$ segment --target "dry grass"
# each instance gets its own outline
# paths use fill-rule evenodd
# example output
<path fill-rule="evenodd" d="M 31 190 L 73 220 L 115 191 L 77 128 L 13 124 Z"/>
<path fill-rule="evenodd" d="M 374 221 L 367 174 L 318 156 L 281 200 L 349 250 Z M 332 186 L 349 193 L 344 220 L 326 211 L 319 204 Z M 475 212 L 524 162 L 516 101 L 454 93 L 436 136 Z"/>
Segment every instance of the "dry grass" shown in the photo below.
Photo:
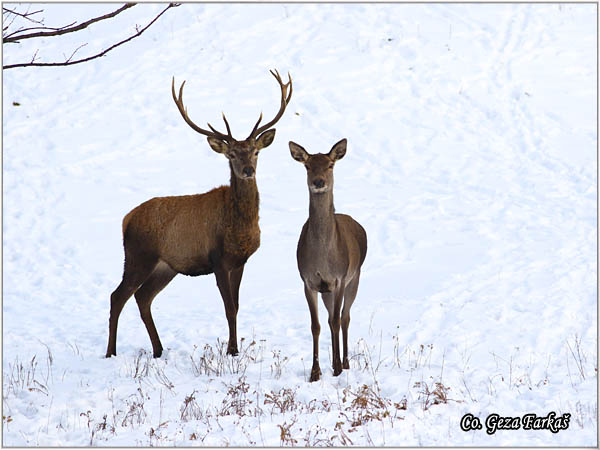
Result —
<path fill-rule="evenodd" d="M 284 381 L 292 361 L 280 350 L 266 350 L 264 341 L 242 341 L 239 357 L 226 356 L 226 343 L 217 340 L 216 345 L 207 345 L 183 359 L 172 358 L 154 359 L 151 354 L 141 351 L 133 357 L 123 359 L 114 369 L 120 380 L 118 389 L 109 387 L 104 407 L 76 412 L 77 420 L 70 423 L 61 419 L 51 424 L 51 410 L 44 431 L 54 427 L 65 432 L 84 428 L 89 434 L 88 445 L 106 445 L 119 436 L 138 429 L 144 437 L 131 444 L 157 446 L 178 444 L 203 445 L 259 445 L 310 446 L 385 445 L 385 431 L 402 424 L 406 415 L 441 408 L 451 402 L 465 402 L 482 391 L 464 391 L 459 383 L 456 391 L 449 386 L 448 380 L 468 380 L 467 367 L 472 356 L 465 350 L 460 358 L 444 371 L 446 352 L 440 352 L 437 359 L 433 345 L 406 346 L 401 350 L 396 338 L 392 353 L 384 352 L 382 343 L 371 345 L 361 338 L 351 354 L 351 370 L 336 378 L 324 377 L 322 390 L 315 384 L 304 383 L 287 385 Z M 25 363 L 18 359 L 7 365 L 4 375 L 4 400 L 8 405 L 18 397 L 29 396 L 33 400 L 51 398 L 61 378 L 52 374 L 57 361 L 48 349 L 45 359 L 32 358 Z M 534 361 L 525 366 L 513 351 L 507 359 L 493 354 L 499 373 L 490 375 L 488 396 L 495 395 L 497 383 L 504 383 L 514 388 L 536 386 L 524 370 L 533 365 Z M 582 350 L 580 340 L 576 339 L 565 346 L 573 369 L 572 376 L 580 380 L 588 378 L 589 362 Z M 591 403 L 572 404 L 573 423 L 582 428 L 593 426 L 598 407 Z M 15 416 L 8 406 L 3 417 L 3 430 L 8 433 L 15 425 Z M 407 385 L 403 387 L 378 382 L 386 376 L 395 376 Z M 220 440 L 226 427 L 235 431 L 226 441 Z M 172 380 L 188 380 L 186 387 L 176 386 Z M 273 427 L 276 431 L 277 441 L 273 442 Z M 270 389 L 276 381 L 279 389 Z"/>

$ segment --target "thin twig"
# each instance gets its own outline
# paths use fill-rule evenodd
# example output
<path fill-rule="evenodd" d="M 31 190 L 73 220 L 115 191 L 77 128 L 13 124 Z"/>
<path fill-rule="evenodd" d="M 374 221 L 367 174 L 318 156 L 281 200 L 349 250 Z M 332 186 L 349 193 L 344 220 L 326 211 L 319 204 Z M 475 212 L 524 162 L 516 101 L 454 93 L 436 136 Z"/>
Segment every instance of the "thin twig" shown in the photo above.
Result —
<path fill-rule="evenodd" d="M 15 10 L 10 9 L 5 7 L 3 7 L 3 14 L 18 16 L 23 18 L 29 21 L 34 23 L 43 24 L 43 19 L 40 21 L 31 18 L 30 16 L 44 11 L 42 10 L 35 11 L 30 13 L 28 9 L 25 13 L 21 13 Z"/>
<path fill-rule="evenodd" d="M 39 51 L 39 49 L 36 49 L 36 50 L 33 56 L 32 55 L 31 63 L 34 63 L 36 59 L 36 57 Z"/>
<path fill-rule="evenodd" d="M 19 13 L 15 11 L 10 10 L 6 8 L 3 8 L 3 21 L 5 25 L 3 28 L 3 33 L 8 30 L 9 30 L 12 25 L 18 17 L 22 17 L 29 21 L 43 25 L 43 21 L 35 21 L 27 16 L 38 13 L 44 11 L 42 10 L 38 11 L 34 13 L 29 13 L 29 9 L 24 13 Z M 7 23 L 6 22 L 7 20 L 11 20 Z"/>
<path fill-rule="evenodd" d="M 66 62 L 70 62 L 78 50 L 79 50 L 83 47 L 87 45 L 87 43 L 80 45 L 78 48 L 77 47 L 67 59 L 66 57 L 63 53 L 63 56 L 65 56 L 65 60 Z"/>

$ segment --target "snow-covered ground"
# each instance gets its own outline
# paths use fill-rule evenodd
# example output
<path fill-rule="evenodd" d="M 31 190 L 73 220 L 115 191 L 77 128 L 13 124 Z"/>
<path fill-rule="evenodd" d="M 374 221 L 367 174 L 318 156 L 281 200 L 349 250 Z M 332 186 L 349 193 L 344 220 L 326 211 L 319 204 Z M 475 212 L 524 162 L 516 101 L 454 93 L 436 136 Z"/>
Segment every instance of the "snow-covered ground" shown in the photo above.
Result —
<path fill-rule="evenodd" d="M 597 253 L 596 4 L 186 4 L 168 11 L 147 33 L 101 59 L 73 67 L 4 70 L 3 84 L 3 444 L 11 446 L 249 445 L 524 446 L 597 446 Z M 219 124 L 224 110 L 236 136 L 246 136 L 262 110 L 269 117 L 278 109 L 279 93 L 270 68 L 293 75 L 295 94 L 278 126 L 274 144 L 260 154 L 257 178 L 261 199 L 262 247 L 249 259 L 242 282 L 238 328 L 242 349 L 237 358 L 223 356 L 228 327 L 214 277 L 177 277 L 154 301 L 153 313 L 166 353 L 156 361 L 134 300 L 129 300 L 120 319 L 116 358 L 105 359 L 110 294 L 121 280 L 123 256 L 120 220 L 131 208 L 151 197 L 204 192 L 229 180 L 228 162 L 182 121 L 170 95 L 171 77 L 186 82 L 186 106 L 195 122 Z M 351 369 L 333 378 L 325 308 L 321 305 L 321 381 L 308 383 L 312 352 L 309 314 L 295 260 L 296 241 L 309 211 L 305 169 L 290 157 L 287 141 L 294 140 L 311 152 L 324 152 L 345 136 L 349 152 L 335 167 L 336 211 L 350 214 L 368 230 L 369 248 L 350 325 Z M 146 4 L 133 7 L 105 25 L 92 26 L 81 35 L 4 46 L 4 63 L 30 59 L 38 45 L 40 58 L 68 55 L 84 41 L 83 55 L 151 20 L 165 5 Z M 543 418 L 551 413 L 571 416 L 567 430 L 501 430 L 488 435 L 484 422 L 491 413 L 518 418 L 531 412 Z M 114 10 L 116 4 L 60 5 L 44 5 L 48 23 L 66 23 Z M 461 431 L 461 418 L 469 412 L 483 422 L 482 430 Z"/>

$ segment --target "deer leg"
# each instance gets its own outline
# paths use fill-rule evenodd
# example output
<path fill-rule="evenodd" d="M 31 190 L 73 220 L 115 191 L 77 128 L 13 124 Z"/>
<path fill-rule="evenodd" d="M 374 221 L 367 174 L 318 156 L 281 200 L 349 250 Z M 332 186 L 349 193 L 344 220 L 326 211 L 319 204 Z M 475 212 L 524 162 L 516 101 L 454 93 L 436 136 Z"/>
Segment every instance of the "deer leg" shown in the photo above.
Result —
<path fill-rule="evenodd" d="M 152 317 L 151 310 L 151 304 L 156 295 L 174 278 L 177 273 L 167 265 L 163 263 L 158 265 L 154 270 L 150 276 L 135 293 L 135 297 L 137 302 L 141 317 L 146 327 L 152 344 L 154 357 L 159 358 L 162 354 L 163 348 Z"/>
<path fill-rule="evenodd" d="M 230 283 L 231 291 L 236 309 L 236 312 L 239 311 L 239 290 L 244 269 L 244 265 L 232 270 L 230 273 Z"/>
<path fill-rule="evenodd" d="M 319 344 L 318 346 L 320 331 L 320 326 L 318 316 L 318 293 L 311 290 L 305 283 L 304 290 L 308 305 L 311 318 L 311 329 L 313 340 L 313 360 L 310 379 L 310 382 L 318 381 L 320 379 L 321 373 L 319 362 Z"/>
<path fill-rule="evenodd" d="M 124 306 L 127 301 L 152 272 L 157 263 L 156 260 L 147 259 L 139 263 L 134 264 L 131 257 L 126 254 L 124 274 L 121 283 L 111 295 L 111 305 L 109 323 L 109 337 L 106 356 L 108 358 L 116 354 L 116 346 L 118 319 Z"/>
<path fill-rule="evenodd" d="M 340 312 L 343 299 L 343 289 L 340 287 L 332 293 L 324 293 L 322 294 L 325 305 L 328 310 L 329 316 L 328 322 L 330 327 L 331 333 L 333 355 L 332 367 L 333 365 L 333 375 L 338 376 L 342 371 L 342 365 L 340 355 L 339 337 L 340 325 Z"/>
<path fill-rule="evenodd" d="M 356 297 L 359 283 L 360 272 L 349 282 L 344 291 L 344 304 L 341 316 L 341 324 L 343 339 L 343 369 L 349 369 L 348 352 L 348 331 L 350 320 L 350 309 Z"/>
<path fill-rule="evenodd" d="M 216 278 L 218 287 L 220 291 L 224 304 L 229 327 L 229 339 L 228 343 L 227 354 L 235 356 L 238 355 L 236 321 L 237 311 L 231 290 L 230 272 L 223 269 L 215 269 L 214 273 Z"/>

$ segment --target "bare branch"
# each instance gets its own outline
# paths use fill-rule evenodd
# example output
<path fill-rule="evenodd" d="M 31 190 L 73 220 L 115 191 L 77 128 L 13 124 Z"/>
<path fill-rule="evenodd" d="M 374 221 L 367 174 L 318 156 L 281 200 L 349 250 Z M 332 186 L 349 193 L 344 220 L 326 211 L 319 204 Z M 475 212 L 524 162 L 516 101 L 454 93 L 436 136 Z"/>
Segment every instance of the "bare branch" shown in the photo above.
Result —
<path fill-rule="evenodd" d="M 138 30 L 136 33 L 125 39 L 94 55 L 74 61 L 68 60 L 64 62 L 48 63 L 36 63 L 34 62 L 3 65 L 3 69 L 7 69 L 19 67 L 52 67 L 72 65 L 89 61 L 103 56 L 112 50 L 126 43 L 139 36 L 153 24 L 170 8 L 180 6 L 180 3 L 170 3 L 167 7 L 160 12 L 156 17 L 143 28 Z M 75 51 L 72 56 L 74 55 Z"/>
<path fill-rule="evenodd" d="M 14 31 L 8 34 L 3 37 L 4 42 L 7 43 L 17 42 L 18 36 L 17 38 L 9 39 L 17 33 L 21 33 L 27 31 L 40 30 L 44 30 L 59 31 L 72 26 L 77 22 L 72 22 L 72 23 L 62 27 L 45 27 L 47 26 L 39 27 L 21 28 Z"/>
<path fill-rule="evenodd" d="M 56 29 L 49 29 L 52 31 L 44 31 L 33 33 L 14 36 L 14 32 L 10 37 L 3 37 L 3 43 L 19 41 L 26 39 L 41 37 L 56 36 L 68 33 L 79 31 L 86 28 L 90 25 L 99 21 L 111 18 L 136 5 L 135 3 L 128 3 L 120 8 L 110 13 L 94 18 L 75 26 L 67 26 Z"/>

